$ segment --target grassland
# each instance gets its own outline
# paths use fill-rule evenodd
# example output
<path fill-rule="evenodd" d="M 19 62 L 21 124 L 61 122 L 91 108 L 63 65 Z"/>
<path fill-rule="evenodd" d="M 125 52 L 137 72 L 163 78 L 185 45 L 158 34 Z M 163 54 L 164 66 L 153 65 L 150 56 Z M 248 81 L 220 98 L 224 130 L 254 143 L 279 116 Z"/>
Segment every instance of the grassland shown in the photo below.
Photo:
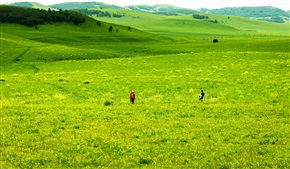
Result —
<path fill-rule="evenodd" d="M 221 36 L 225 37 L 230 36 L 259 36 L 276 35 L 280 35 L 289 36 L 289 23 L 282 24 L 272 23 L 254 20 L 241 17 L 233 16 L 222 15 L 202 14 L 203 15 L 208 16 L 209 20 L 214 20 L 218 21 L 218 24 L 214 24 L 203 20 L 193 19 L 192 15 L 178 16 L 169 16 L 157 15 L 139 12 L 134 11 L 111 9 L 103 9 L 103 12 L 107 11 L 111 13 L 123 14 L 125 16 L 121 18 L 110 17 L 98 17 L 95 15 L 91 16 L 94 18 L 103 21 L 116 23 L 120 25 L 132 26 L 141 30 L 158 34 L 170 35 L 172 37 L 177 34 L 177 38 L 186 37 L 190 36 L 195 38 L 208 38 L 214 36 Z"/>
<path fill-rule="evenodd" d="M 285 25 L 268 25 L 263 22 L 237 20 L 236 26 L 221 24 L 215 29 L 213 24 L 199 21 L 190 21 L 191 26 L 195 24 L 204 27 L 198 32 L 190 32 L 189 26 L 174 27 L 169 21 L 174 19 L 153 16 L 155 24 L 145 28 L 140 24 L 145 29 L 135 29 L 136 23 L 125 25 L 111 24 L 107 21 L 98 27 L 93 19 L 81 26 L 74 26 L 67 24 L 53 25 L 44 25 L 36 29 L 17 25 L 1 24 L 1 154 L 0 167 L 5 168 L 285 168 L 289 167 L 289 37 Z M 136 93 L 136 102 L 133 106 L 129 102 L 129 93 L 133 88 Z M 201 88 L 205 91 L 205 102 L 198 102 L 198 96 Z M 246 24 L 255 25 L 249 28 L 258 31 L 245 35 Z M 219 38 L 219 43 L 211 43 L 214 37 Z M 108 32 L 109 26 L 113 26 L 114 31 Z M 264 24 L 271 30 L 278 32 L 266 31 Z M 181 16 L 181 20 L 189 16 Z"/>

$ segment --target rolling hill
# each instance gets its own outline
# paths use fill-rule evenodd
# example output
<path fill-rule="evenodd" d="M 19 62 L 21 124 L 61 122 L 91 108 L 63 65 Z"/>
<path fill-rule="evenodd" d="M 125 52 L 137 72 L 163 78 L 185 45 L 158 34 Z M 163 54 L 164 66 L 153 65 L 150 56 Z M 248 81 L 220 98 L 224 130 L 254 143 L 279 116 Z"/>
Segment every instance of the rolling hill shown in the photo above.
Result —
<path fill-rule="evenodd" d="M 55 4 L 50 6 L 50 7 L 58 9 L 66 10 L 77 9 L 96 8 L 103 8 L 118 9 L 122 9 L 124 8 L 115 5 L 111 5 L 106 3 L 100 2 L 67 2 L 65 3 Z"/>
<path fill-rule="evenodd" d="M 55 4 L 48 7 L 37 3 L 31 2 L 21 2 L 17 3 L 10 4 L 14 6 L 30 7 L 34 8 L 47 9 L 49 8 L 56 9 L 68 10 L 77 9 L 98 8 L 103 9 L 125 9 L 137 11 L 163 15 L 170 16 L 176 16 L 194 14 L 200 13 L 219 14 L 245 17 L 253 19 L 266 21 L 271 22 L 275 22 L 282 23 L 286 22 L 289 23 L 290 17 L 289 12 L 273 7 L 269 6 L 253 7 L 230 7 L 218 9 L 210 9 L 202 8 L 197 10 L 177 7 L 170 5 L 162 4 L 153 6 L 143 5 L 131 5 L 122 7 L 101 2 L 70 2 Z"/>
<path fill-rule="evenodd" d="M 75 25 L 70 22 L 50 22 L 33 26 L 28 26 L 12 23 L 1 23 L 1 50 L 3 57 L 1 57 L 1 65 L 6 65 L 15 61 L 21 61 L 25 60 L 30 61 L 40 61 L 47 60 L 45 61 L 63 60 L 67 59 L 71 60 L 96 59 L 100 58 L 121 57 L 130 56 L 142 53 L 144 51 L 135 50 L 136 46 L 132 46 L 133 49 L 129 52 L 128 49 L 123 49 L 123 44 L 138 42 L 138 43 L 151 44 L 157 41 L 165 40 L 170 38 L 163 37 L 149 33 L 125 26 L 99 21 L 83 15 L 85 22 L 79 25 Z M 26 9 L 34 12 L 37 9 Z M 59 50 L 62 50 L 62 55 L 59 55 Z M 42 52 L 45 57 L 41 56 Z M 18 9 L 15 7 L 11 9 Z"/>
<path fill-rule="evenodd" d="M 269 6 L 257 7 L 232 7 L 217 9 L 211 9 L 213 10 L 203 8 L 196 10 L 181 8 L 169 5 L 157 5 L 153 6 L 141 5 L 136 5 L 132 6 L 128 6 L 127 9 L 143 12 L 149 12 L 149 13 L 165 15 L 174 16 L 193 14 L 201 13 L 229 15 L 234 16 L 240 16 L 258 20 L 260 20 L 272 22 L 276 22 L 280 23 L 289 22 L 290 17 L 289 13 L 281 9 Z"/>
<path fill-rule="evenodd" d="M 131 5 L 124 8 L 131 10 L 142 12 L 146 12 L 156 14 L 171 16 L 175 16 L 186 15 L 200 13 L 197 11 L 192 9 L 188 9 L 174 6 L 165 4 L 161 4 L 161 5 L 150 6 L 146 5 Z"/>
<path fill-rule="evenodd" d="M 200 14 L 200 16 L 207 16 L 207 19 L 197 19 L 193 18 L 193 15 L 171 16 L 159 15 L 143 12 L 138 12 L 130 10 L 104 9 L 100 11 L 107 12 L 113 14 L 122 14 L 122 17 L 101 17 L 97 15 L 90 15 L 95 19 L 133 27 L 137 28 L 141 30 L 146 31 L 153 33 L 167 35 L 170 31 L 172 37 L 175 33 L 179 37 L 183 35 L 184 36 L 192 35 L 196 37 L 200 35 L 204 38 L 206 37 L 203 35 L 216 36 L 223 36 L 250 35 L 248 34 L 263 36 L 267 34 L 272 34 L 283 35 L 288 36 L 289 24 L 274 23 L 255 20 L 243 17 L 235 16 L 228 17 L 224 15 L 210 14 Z M 92 10 L 97 10 L 93 8 Z"/>
<path fill-rule="evenodd" d="M 90 10 L 102 10 L 113 14 L 119 13 L 125 15 L 120 18 L 116 17 L 99 17 L 96 15 L 90 15 L 90 17 L 83 15 L 85 22 L 78 25 L 68 22 L 50 22 L 31 27 L 15 24 L 1 23 L 1 51 L 4 57 L 2 64 L 12 63 L 16 61 L 47 61 L 70 60 L 98 59 L 105 58 L 127 57 L 166 54 L 173 54 L 199 52 L 206 50 L 214 38 L 220 39 L 219 43 L 223 44 L 224 50 L 233 50 L 237 51 L 254 50 L 251 46 L 257 46 L 257 43 L 262 43 L 259 45 L 271 46 L 279 43 L 275 41 L 271 43 L 262 40 L 271 37 L 282 37 L 289 38 L 289 28 L 287 24 L 282 24 L 258 21 L 241 17 L 233 16 L 229 18 L 223 15 L 210 14 L 206 14 L 209 20 L 216 20 L 217 22 L 209 22 L 208 20 L 196 19 L 191 15 L 173 16 L 158 15 L 149 13 L 123 9 L 107 9 L 91 8 Z M 212 45 L 211 51 L 221 50 Z M 276 50 L 287 51 L 287 49 L 278 49 Z M 177 45 L 172 48 L 172 44 Z M 245 40 L 247 45 L 245 46 Z M 284 41 L 278 42 L 283 43 Z"/>
<path fill-rule="evenodd" d="M 49 9 L 54 10 L 58 10 L 52 7 L 47 6 L 36 2 L 17 2 L 15 3 L 10 4 L 11 6 L 20 7 L 31 8 L 42 9 L 47 10 Z"/>
<path fill-rule="evenodd" d="M 75 3 L 55 4 L 50 7 L 61 9 L 81 9 L 99 7 L 97 8 L 120 9 L 127 9 L 142 12 L 171 16 L 176 16 L 194 14 L 200 13 L 219 14 L 227 15 L 240 16 L 258 20 L 261 20 L 271 22 L 276 22 L 280 23 L 289 22 L 290 17 L 289 13 L 281 9 L 269 6 L 255 7 L 232 7 L 217 9 L 213 9 L 211 10 L 203 8 L 198 10 L 189 9 L 185 8 L 177 7 L 171 5 L 163 4 L 153 6 L 143 5 L 131 5 L 124 7 L 120 7 L 113 5 L 106 4 L 100 3 L 96 3 L 90 2 L 92 3 Z"/>
<path fill-rule="evenodd" d="M 265 6 L 261 7 L 232 7 L 217 9 L 211 9 L 213 10 L 205 9 L 200 9 L 199 11 L 204 13 L 217 14 L 227 15 L 240 16 L 254 19 L 272 22 L 275 22 L 282 23 L 286 21 L 289 22 L 290 16 L 290 14 L 287 12 L 278 8 L 273 7 L 269 6 Z"/>

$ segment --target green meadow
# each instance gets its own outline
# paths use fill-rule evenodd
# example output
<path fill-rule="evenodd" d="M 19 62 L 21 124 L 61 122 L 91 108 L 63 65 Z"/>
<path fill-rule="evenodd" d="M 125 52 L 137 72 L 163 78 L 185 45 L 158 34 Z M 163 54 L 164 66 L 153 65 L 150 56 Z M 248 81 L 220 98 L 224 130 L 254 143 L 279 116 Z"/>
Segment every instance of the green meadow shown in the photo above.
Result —
<path fill-rule="evenodd" d="M 211 15 L 210 18 L 219 20 L 218 24 L 193 19 L 192 16 L 163 16 L 127 11 L 122 11 L 127 15 L 122 18 L 87 18 L 86 23 L 76 26 L 66 23 L 40 25 L 36 28 L 12 24 L 1 24 L 1 75 L 0 79 L 1 89 L 1 149 L 0 168 L 178 168 L 288 168 L 290 164 L 289 129 L 289 52 L 289 24 L 277 24 L 236 17 L 232 17 L 228 20 L 227 16 Z M 129 92 L 134 89 L 137 97 L 133 106 L 129 101 Z M 202 88 L 205 92 L 204 103 L 197 100 Z M 218 43 L 212 43 L 214 38 L 218 39 Z"/>

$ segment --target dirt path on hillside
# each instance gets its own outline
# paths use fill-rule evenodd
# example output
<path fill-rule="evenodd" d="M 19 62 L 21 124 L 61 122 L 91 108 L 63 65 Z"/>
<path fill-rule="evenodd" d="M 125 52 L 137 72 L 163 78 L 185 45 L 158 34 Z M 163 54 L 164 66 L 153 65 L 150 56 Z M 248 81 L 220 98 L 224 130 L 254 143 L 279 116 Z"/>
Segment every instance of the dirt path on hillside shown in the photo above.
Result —
<path fill-rule="evenodd" d="M 15 61 L 20 61 L 20 58 L 26 54 L 31 48 L 31 46 L 27 46 L 29 47 L 15 58 Z"/>
<path fill-rule="evenodd" d="M 15 58 L 15 62 L 19 62 L 21 57 L 25 55 L 32 47 L 30 46 L 28 46 L 27 49 L 20 54 Z M 34 65 L 25 64 L 28 66 L 30 66 L 34 69 L 34 73 L 38 73 L 39 69 L 40 68 L 38 68 Z"/>

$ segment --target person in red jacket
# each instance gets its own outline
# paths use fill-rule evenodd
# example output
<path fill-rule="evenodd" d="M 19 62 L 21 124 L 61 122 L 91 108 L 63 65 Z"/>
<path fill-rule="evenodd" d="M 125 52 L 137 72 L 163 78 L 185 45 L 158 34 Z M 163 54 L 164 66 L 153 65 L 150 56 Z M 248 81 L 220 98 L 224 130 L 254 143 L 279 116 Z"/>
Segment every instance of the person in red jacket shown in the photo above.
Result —
<path fill-rule="evenodd" d="M 132 90 L 130 94 L 130 101 L 133 105 L 134 104 L 135 96 L 134 90 Z"/>

